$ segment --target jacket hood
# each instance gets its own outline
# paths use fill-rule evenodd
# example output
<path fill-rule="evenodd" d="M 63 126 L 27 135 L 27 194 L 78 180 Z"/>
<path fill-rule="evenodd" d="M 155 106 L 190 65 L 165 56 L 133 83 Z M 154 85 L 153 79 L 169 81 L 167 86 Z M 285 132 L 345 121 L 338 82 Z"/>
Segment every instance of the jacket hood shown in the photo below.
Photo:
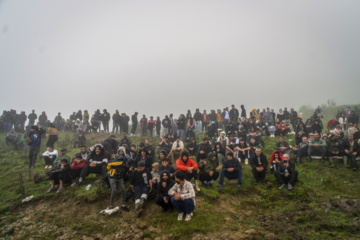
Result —
<path fill-rule="evenodd" d="M 125 156 L 126 153 L 126 151 L 125 147 L 121 146 L 118 148 L 117 154 L 119 154 L 119 151 L 122 150 Z"/>

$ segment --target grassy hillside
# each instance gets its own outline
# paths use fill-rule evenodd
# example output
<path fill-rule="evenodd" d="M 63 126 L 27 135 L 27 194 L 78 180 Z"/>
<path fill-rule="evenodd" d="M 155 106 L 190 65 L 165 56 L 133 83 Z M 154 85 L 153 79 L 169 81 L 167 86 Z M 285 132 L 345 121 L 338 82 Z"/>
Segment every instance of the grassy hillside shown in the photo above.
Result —
<path fill-rule="evenodd" d="M 1 147 L 0 152 L 0 203 L 0 237 L 7 239 L 85 239 L 244 239 L 360 239 L 360 191 L 359 172 L 354 172 L 344 167 L 341 161 L 335 163 L 335 168 L 330 168 L 327 163 L 323 164 L 315 160 L 310 163 L 304 161 L 296 168 L 299 172 L 299 181 L 291 192 L 286 189 L 278 190 L 278 184 L 273 175 L 267 174 L 268 184 L 253 186 L 250 166 L 243 164 L 243 187 L 240 192 L 236 192 L 236 184 L 226 184 L 223 193 L 217 192 L 218 180 L 214 189 L 203 189 L 196 197 L 196 209 L 190 222 L 178 222 L 176 213 L 161 213 L 160 208 L 150 200 L 146 205 L 144 215 L 138 220 L 135 215 L 133 202 L 128 201 L 127 206 L 132 210 L 128 213 L 124 212 L 108 217 L 103 216 L 98 213 L 109 205 L 110 191 L 104 188 L 101 181 L 97 181 L 96 175 L 92 175 L 85 181 L 92 184 L 90 191 L 86 191 L 84 186 L 77 188 L 68 187 L 60 194 L 45 192 L 49 187 L 49 182 L 33 183 L 34 172 L 41 174 L 45 173 L 43 159 L 38 159 L 36 167 L 30 173 L 27 169 L 27 161 L 28 147 L 21 151 L 15 151 L 5 145 L 4 136 L 0 134 Z M 71 156 L 80 150 L 71 148 L 75 137 L 74 133 L 61 133 L 56 148 L 67 147 Z M 109 134 L 87 134 L 88 146 L 103 141 Z M 264 152 L 269 159 L 277 139 L 265 137 L 264 140 L 266 144 Z M 22 198 L 34 194 L 34 199 L 27 203 L 21 203 Z M 144 140 L 144 137 L 133 137 L 132 142 L 137 144 Z M 160 138 L 152 138 L 150 143 L 154 146 L 160 142 Z M 294 145 L 294 138 L 286 138 L 290 145 Z M 121 198 L 119 192 L 115 200 L 119 205 Z M 324 113 L 330 114 L 332 110 L 328 112 L 324 108 Z M 43 145 L 41 152 L 46 151 Z M 203 137 L 199 134 L 198 141 Z"/>

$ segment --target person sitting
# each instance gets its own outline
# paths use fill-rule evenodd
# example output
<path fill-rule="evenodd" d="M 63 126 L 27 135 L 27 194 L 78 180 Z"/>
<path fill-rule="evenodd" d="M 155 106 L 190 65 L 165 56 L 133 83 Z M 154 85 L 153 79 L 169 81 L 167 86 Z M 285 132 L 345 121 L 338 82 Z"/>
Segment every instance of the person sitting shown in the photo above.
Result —
<path fill-rule="evenodd" d="M 166 171 L 161 172 L 160 176 L 160 180 L 158 184 L 157 191 L 157 198 L 155 199 L 155 203 L 160 206 L 162 207 L 162 212 L 167 212 L 170 208 L 170 212 L 174 212 L 174 208 L 171 202 L 171 198 L 168 193 L 171 188 L 175 185 L 175 181 L 173 180 L 172 179 L 169 172 L 165 170 Z"/>
<path fill-rule="evenodd" d="M 162 141 L 158 144 L 160 147 L 160 151 L 164 151 L 165 152 L 165 156 L 166 156 L 170 153 L 171 149 L 171 144 L 169 140 L 168 141 L 167 137 L 162 137 Z"/>
<path fill-rule="evenodd" d="M 329 138 L 326 140 L 327 148 L 326 146 L 327 153 L 328 154 L 326 154 L 329 160 L 329 163 L 331 167 L 334 167 L 334 165 L 332 160 L 334 156 L 341 156 L 341 144 L 339 140 L 338 141 L 338 136 L 335 134 L 329 134 Z"/>
<path fill-rule="evenodd" d="M 114 201 L 117 189 L 120 189 L 121 195 L 122 200 L 121 209 L 128 212 L 129 208 L 125 205 L 126 198 L 124 180 L 128 167 L 127 163 L 127 159 L 122 155 L 120 154 L 116 154 L 114 158 L 108 163 L 107 168 L 108 171 L 109 181 L 111 188 L 110 206 L 109 209 L 113 209 L 114 207 Z"/>
<path fill-rule="evenodd" d="M 192 139 L 191 142 L 185 147 L 189 150 L 189 154 L 191 158 L 194 158 L 197 152 L 198 146 L 197 142 L 196 144 L 196 139 Z"/>
<path fill-rule="evenodd" d="M 219 163 L 220 167 L 222 167 L 222 165 L 225 160 L 225 148 L 224 150 L 219 142 L 218 142 L 216 143 L 215 144 L 214 151 L 213 151 L 215 154 L 217 158 L 217 162 Z"/>
<path fill-rule="evenodd" d="M 48 150 L 41 155 L 44 157 L 45 164 L 45 168 L 43 169 L 51 169 L 53 166 L 55 160 L 57 159 L 58 155 L 58 151 L 56 150 L 51 146 L 46 148 Z"/>
<path fill-rule="evenodd" d="M 314 133 L 314 139 L 311 140 L 309 144 L 308 153 L 308 162 L 312 161 L 311 160 L 311 157 L 315 155 L 315 153 L 318 157 L 320 154 L 322 163 L 326 154 L 326 142 L 322 139 L 320 137 L 319 133 L 315 132 L 317 133 Z"/>
<path fill-rule="evenodd" d="M 216 142 L 219 142 L 224 150 L 225 148 L 226 150 L 226 146 L 229 145 L 229 140 L 227 136 L 226 135 L 225 131 L 223 131 L 219 134 L 221 135 L 217 138 Z"/>
<path fill-rule="evenodd" d="M 249 131 L 247 135 L 247 142 L 249 143 L 251 139 L 251 138 L 255 138 L 257 143 L 261 143 L 262 142 L 261 138 L 261 134 L 258 130 L 257 132 L 254 126 L 251 126 Z"/>
<path fill-rule="evenodd" d="M 119 142 L 119 146 L 123 146 L 125 144 L 129 146 L 131 146 L 131 142 L 130 139 L 127 138 L 127 136 L 123 136 L 123 137 Z"/>
<path fill-rule="evenodd" d="M 218 125 L 214 122 L 216 121 L 211 121 L 211 122 L 208 128 L 207 134 L 209 138 L 211 138 L 215 135 L 215 131 L 217 134 L 218 129 Z"/>
<path fill-rule="evenodd" d="M 74 180 L 79 178 L 82 170 L 86 163 L 86 161 L 80 153 L 76 153 L 78 154 L 75 154 L 74 159 L 71 166 L 71 171 L 72 177 Z"/>
<path fill-rule="evenodd" d="M 15 143 L 16 136 L 17 134 L 13 128 L 11 128 L 9 132 L 6 134 L 5 141 L 7 146 L 9 146 L 9 144 L 11 144 L 15 146 L 16 142 Z"/>
<path fill-rule="evenodd" d="M 150 141 L 147 139 L 145 139 L 144 144 L 144 146 L 143 146 L 147 152 L 147 153 L 152 160 L 156 159 L 155 158 L 155 150 L 153 146 L 151 144 L 150 146 Z"/>
<path fill-rule="evenodd" d="M 171 156 L 172 161 L 176 160 L 174 158 L 174 153 L 177 154 L 181 155 L 183 151 L 184 145 L 182 141 L 181 141 L 179 137 L 177 137 L 175 142 L 173 143 L 172 148 L 168 156 Z"/>
<path fill-rule="evenodd" d="M 341 146 L 344 152 L 344 164 L 348 167 L 349 167 L 347 164 L 347 159 L 350 158 L 352 162 L 352 167 L 355 172 L 357 169 L 356 162 L 356 158 L 358 155 L 360 149 L 359 148 L 359 144 L 354 140 L 354 136 L 350 134 L 348 134 L 347 139 L 344 140 Z"/>
<path fill-rule="evenodd" d="M 262 181 L 264 185 L 267 184 L 266 177 L 266 171 L 268 164 L 268 162 L 266 156 L 262 153 L 261 148 L 257 147 L 255 151 L 255 155 L 251 158 L 250 163 L 252 168 L 252 172 L 254 177 L 254 185 L 257 185 L 259 179 L 262 179 Z"/>
<path fill-rule="evenodd" d="M 20 133 L 18 133 L 15 139 L 15 150 L 22 149 L 23 149 L 25 145 L 25 141 L 24 137 L 22 137 Z"/>
<path fill-rule="evenodd" d="M 191 142 L 192 139 L 195 139 L 195 131 L 194 133 L 193 128 L 189 127 L 188 127 L 186 132 L 185 135 L 185 142 L 187 143 Z"/>
<path fill-rule="evenodd" d="M 138 217 L 142 214 L 145 201 L 146 200 L 149 193 L 151 192 L 152 188 L 151 174 L 149 170 L 145 168 L 145 163 L 141 160 L 137 165 L 136 169 L 133 173 L 131 179 L 131 187 L 135 197 L 135 213 L 136 213 Z"/>
<path fill-rule="evenodd" d="M 198 164 L 202 159 L 206 159 L 209 153 L 212 152 L 211 145 L 210 145 L 207 137 L 204 137 L 202 143 L 199 144 L 197 151 L 196 160 Z"/>
<path fill-rule="evenodd" d="M 277 135 L 281 136 L 282 135 L 284 136 L 290 133 L 290 129 L 289 126 L 287 126 L 284 120 L 280 122 L 278 127 L 277 128 Z"/>
<path fill-rule="evenodd" d="M 168 158 L 166 158 L 162 160 L 159 171 L 160 171 L 160 175 L 165 171 L 169 172 L 171 178 L 174 179 L 175 170 L 173 166 L 170 164 L 168 163 L 170 162 Z"/>
<path fill-rule="evenodd" d="M 197 171 L 198 167 L 198 164 L 193 161 L 193 160 L 189 158 L 189 156 L 188 152 L 184 151 L 179 158 L 179 159 L 176 160 L 176 171 L 179 172 L 183 172 L 187 181 L 190 181 L 193 177 L 195 181 L 196 191 L 198 191 L 199 193 L 200 189 L 198 183 L 198 175 Z"/>
<path fill-rule="evenodd" d="M 139 152 L 139 156 L 138 154 L 137 156 L 134 163 L 135 163 L 134 169 L 136 167 L 140 161 L 144 162 L 145 166 L 149 171 L 149 173 L 152 169 L 153 160 L 152 159 L 147 152 L 145 147 L 142 147 Z"/>
<path fill-rule="evenodd" d="M 117 140 L 116 139 L 115 135 L 110 135 L 110 137 L 106 139 L 102 142 L 102 145 L 106 151 L 110 154 L 110 157 L 117 152 L 119 144 Z"/>
<path fill-rule="evenodd" d="M 297 146 L 292 148 L 293 152 L 294 150 L 294 154 L 296 157 L 296 164 L 300 164 L 300 159 L 303 157 L 307 157 L 308 153 L 308 149 L 309 145 L 308 139 L 305 135 L 302 139 L 302 142 L 297 145 Z"/>
<path fill-rule="evenodd" d="M 226 154 L 227 158 L 224 162 L 221 173 L 220 178 L 218 190 L 221 191 L 223 190 L 224 178 L 225 177 L 229 179 L 238 179 L 237 191 L 240 191 L 242 184 L 242 168 L 239 160 L 238 159 L 233 157 L 233 153 L 229 152 Z"/>
<path fill-rule="evenodd" d="M 90 148 L 90 153 L 87 159 L 87 162 L 83 168 L 81 172 L 78 184 L 81 185 L 83 184 L 83 181 L 90 173 L 101 174 L 104 181 L 105 181 L 106 187 L 110 187 L 109 183 L 108 182 L 107 171 L 107 167 L 106 169 L 109 159 L 110 161 L 110 156 L 101 144 L 96 144 Z"/>
<path fill-rule="evenodd" d="M 280 190 L 284 188 L 286 183 L 288 184 L 288 190 L 292 190 L 294 185 L 298 178 L 298 171 L 295 170 L 295 165 L 294 163 L 290 161 L 290 157 L 288 154 L 284 154 L 284 161 L 280 162 L 278 167 L 278 171 L 274 172 L 274 176 L 275 176 L 280 185 L 278 189 Z"/>
<path fill-rule="evenodd" d="M 153 163 L 152 166 L 152 170 L 151 172 L 152 178 L 151 180 L 153 184 L 157 184 L 157 181 L 161 180 L 160 179 L 159 163 Z"/>
<path fill-rule="evenodd" d="M 248 158 L 250 158 L 249 152 L 250 150 L 250 146 L 247 142 L 246 144 L 245 140 L 242 138 L 239 139 L 239 144 L 237 145 L 238 155 L 237 157 L 239 158 L 240 162 L 243 161 L 246 163 L 244 164 L 248 164 Z"/>
<path fill-rule="evenodd" d="M 228 122 L 230 123 L 225 127 L 225 132 L 223 132 L 227 134 L 225 135 L 229 135 L 227 136 L 235 134 L 237 131 L 236 126 L 234 126 L 232 122 Z"/>
<path fill-rule="evenodd" d="M 282 136 L 280 136 L 278 141 L 275 146 L 275 150 L 276 150 L 282 153 L 282 155 L 286 154 L 290 154 L 290 147 L 288 143 L 284 141 L 284 137 Z"/>
<path fill-rule="evenodd" d="M 310 132 L 317 133 L 318 133 L 320 136 L 322 132 L 322 128 L 320 124 L 319 125 L 319 120 L 316 119 L 314 122 L 314 124 L 312 126 L 312 131 Z"/>
<path fill-rule="evenodd" d="M 175 184 L 168 192 L 168 193 L 171 198 L 171 202 L 175 209 L 177 210 L 178 214 L 178 221 L 182 221 L 184 211 L 186 215 L 185 220 L 186 221 L 190 221 L 194 210 L 195 210 L 195 192 L 193 186 L 190 182 L 186 180 L 186 176 L 184 172 L 180 171 L 175 174 L 175 179 L 176 183 Z"/>
<path fill-rule="evenodd" d="M 354 125 L 353 123 L 350 123 L 349 126 L 348 130 L 347 128 L 348 135 L 354 135 L 355 137 L 355 135 L 358 131 L 358 130 Z"/>
<path fill-rule="evenodd" d="M 251 138 L 250 141 L 249 145 L 250 149 L 250 158 L 252 158 L 255 154 L 256 147 L 257 148 L 259 147 L 260 148 L 262 147 L 260 143 L 256 142 L 255 138 Z"/>
<path fill-rule="evenodd" d="M 216 154 L 211 152 L 210 152 L 207 159 L 204 159 L 200 161 L 199 168 L 200 172 L 199 173 L 199 179 L 202 183 L 203 188 L 208 188 L 208 184 L 211 188 L 212 186 L 215 181 L 219 176 L 219 172 L 216 171 L 216 169 L 219 165 L 219 163 L 217 160 Z"/>
<path fill-rule="evenodd" d="M 295 138 L 295 144 L 298 145 L 302 142 L 302 138 L 305 136 L 307 136 L 306 133 L 301 130 L 300 130 L 296 133 Z"/>
<path fill-rule="evenodd" d="M 276 131 L 275 123 L 272 121 L 271 121 L 268 127 L 268 130 L 270 137 L 275 137 Z"/>
<path fill-rule="evenodd" d="M 86 143 L 86 138 L 83 132 L 82 131 L 79 131 L 78 135 L 77 133 L 77 140 L 75 142 L 73 147 L 75 148 L 78 147 L 84 146 Z"/>
<path fill-rule="evenodd" d="M 58 193 L 62 192 L 64 187 L 63 186 L 64 183 L 71 183 L 71 179 L 70 168 L 67 159 L 62 159 L 60 165 L 58 165 L 52 168 L 49 174 L 49 176 L 51 187 L 49 188 L 47 192 L 49 193 L 53 191 L 55 189 L 55 185 L 59 185 L 59 187 L 56 192 L 57 193 Z"/>
<path fill-rule="evenodd" d="M 283 161 L 283 156 L 281 152 L 276 150 L 272 153 L 272 155 L 270 159 L 270 165 L 271 165 L 270 169 L 271 173 L 277 172 L 278 168 L 279 163 Z"/>

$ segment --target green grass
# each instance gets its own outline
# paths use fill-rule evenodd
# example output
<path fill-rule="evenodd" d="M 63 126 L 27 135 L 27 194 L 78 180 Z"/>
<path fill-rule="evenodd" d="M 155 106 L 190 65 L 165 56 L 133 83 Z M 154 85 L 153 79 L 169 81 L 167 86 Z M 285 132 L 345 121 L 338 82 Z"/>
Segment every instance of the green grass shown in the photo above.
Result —
<path fill-rule="evenodd" d="M 253 186 L 251 169 L 249 165 L 243 164 L 243 186 L 240 192 L 236 191 L 237 184 L 225 184 L 223 193 L 217 192 L 218 180 L 214 185 L 214 189 L 203 189 L 197 196 L 197 205 L 192 221 L 178 223 L 176 214 L 161 214 L 159 207 L 152 203 L 147 204 L 146 214 L 142 219 L 148 227 L 152 226 L 160 230 L 161 235 L 171 235 L 175 239 L 188 239 L 195 234 L 201 234 L 208 237 L 225 236 L 220 234 L 243 232 L 248 229 L 255 229 L 258 233 L 260 239 L 271 232 L 281 239 L 355 239 L 360 237 L 360 228 L 352 223 L 354 217 L 359 217 L 359 211 L 351 213 L 344 212 L 335 207 L 326 212 L 322 205 L 343 199 L 359 199 L 360 193 L 359 172 L 354 172 L 344 167 L 342 161 L 335 162 L 335 168 L 330 168 L 328 163 L 322 164 L 318 159 L 309 163 L 303 159 L 302 164 L 296 167 L 299 172 L 299 182 L 295 184 L 293 191 L 289 191 L 285 188 L 281 191 L 277 189 L 279 185 L 273 175 L 267 174 L 268 185 Z M 107 217 L 98 216 L 98 212 L 107 206 L 110 195 L 110 191 L 95 182 L 98 178 L 93 174 L 88 177 L 85 184 L 92 183 L 92 187 L 88 192 L 83 188 L 75 188 L 67 187 L 60 197 L 54 193 L 48 194 L 49 182 L 34 183 L 32 174 L 36 172 L 41 174 L 45 173 L 43 160 L 38 158 L 36 168 L 30 173 L 27 169 L 27 161 L 28 147 L 21 151 L 14 151 L 5 145 L 4 135 L 0 133 L 0 143 L 3 147 L 0 151 L 0 163 L 5 159 L 10 159 L 9 163 L 0 164 L 0 202 L 0 211 L 1 217 L 7 216 L 4 220 L 0 221 L 0 229 L 12 224 L 21 218 L 20 212 L 28 207 L 32 208 L 47 201 L 54 207 L 53 212 L 39 211 L 34 217 L 34 229 L 24 232 L 23 239 L 35 235 L 40 230 L 36 225 L 45 222 L 51 222 L 60 229 L 69 229 L 74 232 L 74 238 L 84 235 L 93 235 L 114 236 L 117 232 L 122 231 L 121 224 L 127 223 L 130 227 L 137 221 L 132 214 Z M 61 133 L 56 148 L 67 147 L 70 157 L 80 149 L 73 149 L 72 144 L 75 138 L 75 133 Z M 62 216 L 62 211 L 66 210 L 65 205 L 70 211 L 78 206 L 91 208 L 89 216 L 82 218 L 70 215 Z M 263 137 L 266 144 L 263 152 L 269 159 L 278 138 Z M 101 142 L 110 134 L 88 134 L 88 146 Z M 56 239 L 56 230 L 43 233 L 41 239 Z M 158 154 L 160 138 L 153 137 L 150 141 Z M 143 229 L 143 237 L 156 238 L 159 234 Z M 336 109 L 324 109 L 324 115 L 331 120 L 330 114 L 336 113 Z M 28 195 L 34 195 L 34 199 L 28 203 L 22 204 L 21 200 Z M 147 137 L 134 137 L 130 140 L 137 145 Z M 100 220 L 102 228 L 97 228 L 92 227 Z M 133 211 L 133 203 L 127 202 L 128 207 Z M 199 143 L 204 134 L 198 134 L 197 139 Z M 46 138 L 40 152 L 45 151 Z M 24 186 L 20 185 L 20 173 L 24 182 Z M 116 198 L 116 202 L 120 204 L 120 193 Z M 291 145 L 294 145 L 294 136 L 284 140 L 292 139 Z M 4 237 L 0 230 L 0 237 Z M 23 186 L 25 194 L 21 191 Z M 132 231 L 128 229 L 124 232 Z"/>

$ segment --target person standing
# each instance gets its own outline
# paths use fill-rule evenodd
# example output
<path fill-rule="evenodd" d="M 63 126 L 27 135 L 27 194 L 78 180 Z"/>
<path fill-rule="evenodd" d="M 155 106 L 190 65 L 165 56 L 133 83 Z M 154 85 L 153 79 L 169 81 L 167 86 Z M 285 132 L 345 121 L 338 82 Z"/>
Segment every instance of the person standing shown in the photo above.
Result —
<path fill-rule="evenodd" d="M 107 111 L 107 109 L 104 109 L 103 112 L 102 117 L 102 121 L 103 127 L 105 132 L 109 132 L 109 127 L 110 115 Z"/>
<path fill-rule="evenodd" d="M 41 127 L 35 125 L 31 127 L 27 140 L 29 147 L 30 145 L 29 154 L 29 169 L 35 167 L 36 159 L 40 149 L 41 143 L 42 134 L 46 133 L 45 132 Z"/>
<path fill-rule="evenodd" d="M 35 110 L 32 110 L 32 113 L 28 115 L 29 123 L 30 126 L 33 126 L 35 123 L 36 118 L 37 120 L 37 113 L 36 115 Z"/>
<path fill-rule="evenodd" d="M 195 133 L 196 133 L 200 132 L 201 126 L 202 116 L 199 110 L 200 109 L 196 109 L 196 111 L 194 115 L 195 125 Z"/>
<path fill-rule="evenodd" d="M 209 117 L 207 113 L 206 114 L 206 110 L 204 110 L 202 116 L 202 131 L 207 131 L 209 122 Z"/>
<path fill-rule="evenodd" d="M 134 115 L 133 114 L 131 118 L 132 122 L 132 127 L 130 136 L 135 136 L 137 126 L 138 122 L 138 117 L 137 119 L 138 113 L 139 112 L 135 112 Z"/>

